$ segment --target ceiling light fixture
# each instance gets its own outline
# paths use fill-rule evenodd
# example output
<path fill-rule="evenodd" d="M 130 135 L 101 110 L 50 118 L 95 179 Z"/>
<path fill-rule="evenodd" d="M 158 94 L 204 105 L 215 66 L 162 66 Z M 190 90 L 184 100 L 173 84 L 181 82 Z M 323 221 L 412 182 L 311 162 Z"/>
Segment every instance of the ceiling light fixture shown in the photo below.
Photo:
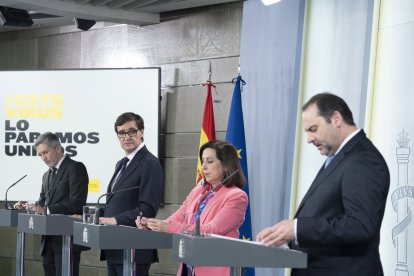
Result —
<path fill-rule="evenodd" d="M 268 6 L 276 3 L 282 1 L 280 0 L 261 0 L 262 3 L 266 6 Z"/>

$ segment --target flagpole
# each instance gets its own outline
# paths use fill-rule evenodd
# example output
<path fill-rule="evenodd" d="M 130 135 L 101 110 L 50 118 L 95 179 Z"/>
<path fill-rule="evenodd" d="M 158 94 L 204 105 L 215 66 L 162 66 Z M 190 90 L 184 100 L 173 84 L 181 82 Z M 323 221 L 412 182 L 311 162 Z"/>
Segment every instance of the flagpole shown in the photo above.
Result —
<path fill-rule="evenodd" d="M 209 62 L 209 66 L 208 77 L 208 81 L 211 82 L 212 71 L 211 62 L 210 60 Z"/>

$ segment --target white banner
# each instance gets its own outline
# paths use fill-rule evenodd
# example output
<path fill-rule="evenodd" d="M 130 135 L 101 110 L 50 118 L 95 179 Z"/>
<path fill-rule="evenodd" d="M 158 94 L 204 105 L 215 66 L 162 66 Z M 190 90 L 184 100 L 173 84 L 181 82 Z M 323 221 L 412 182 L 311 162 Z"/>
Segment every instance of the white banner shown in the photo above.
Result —
<path fill-rule="evenodd" d="M 160 86 L 160 68 L 145 68 L 139 69 L 64 70 L 50 71 L 0 71 L 0 104 L 3 109 L 0 116 L 0 125 L 3 135 L 0 144 L 1 151 L 0 162 L 2 170 L 0 186 L 0 200 L 2 200 L 7 188 L 24 175 L 28 176 L 11 189 L 8 194 L 8 200 L 37 200 L 40 192 L 42 175 L 48 168 L 37 155 L 32 145 L 39 134 L 50 131 L 58 135 L 67 155 L 75 160 L 83 162 L 87 168 L 90 179 L 88 201 L 94 203 L 100 194 L 105 193 L 117 161 L 124 157 L 124 153 L 120 146 L 114 130 L 114 122 L 121 113 L 133 112 L 142 116 L 145 124 L 144 141 L 148 148 L 154 155 L 158 155 Z"/>

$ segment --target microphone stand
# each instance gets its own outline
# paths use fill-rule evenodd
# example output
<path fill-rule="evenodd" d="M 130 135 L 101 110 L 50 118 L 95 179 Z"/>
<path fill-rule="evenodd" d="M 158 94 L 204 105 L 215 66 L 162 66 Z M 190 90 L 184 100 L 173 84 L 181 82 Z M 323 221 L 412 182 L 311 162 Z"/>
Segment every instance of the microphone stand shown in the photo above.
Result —
<path fill-rule="evenodd" d="M 7 194 L 8 194 L 9 189 L 16 185 L 18 183 L 28 175 L 25 175 L 22 177 L 10 186 L 9 186 L 7 190 L 6 189 L 5 198 L 4 209 L 11 209 L 8 206 Z"/>
<path fill-rule="evenodd" d="M 195 233 L 195 237 L 199 237 L 201 236 L 200 231 L 200 216 L 199 214 L 196 218 L 196 222 Z"/>
<path fill-rule="evenodd" d="M 113 194 L 113 192 L 109 192 L 111 193 L 107 193 L 103 194 L 98 198 L 96 208 L 95 206 L 95 211 L 94 224 L 100 225 L 99 224 L 99 218 L 101 215 L 101 208 L 99 206 L 99 202 L 102 197 L 107 196 Z"/>
<path fill-rule="evenodd" d="M 102 214 L 103 208 L 102 210 L 99 206 L 99 202 L 102 197 L 110 195 L 113 195 L 119 192 L 129 191 L 130 190 L 138 189 L 141 187 L 139 186 L 134 186 L 134 187 L 118 190 L 103 194 L 98 198 L 96 207 L 95 208 L 95 213 L 94 224 L 99 224 L 99 218 Z"/>

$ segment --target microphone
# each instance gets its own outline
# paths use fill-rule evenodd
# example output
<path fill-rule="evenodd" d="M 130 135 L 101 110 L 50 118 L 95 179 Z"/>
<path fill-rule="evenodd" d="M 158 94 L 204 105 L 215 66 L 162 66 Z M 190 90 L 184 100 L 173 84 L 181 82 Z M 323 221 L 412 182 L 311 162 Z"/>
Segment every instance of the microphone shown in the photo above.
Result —
<path fill-rule="evenodd" d="M 8 187 L 7 191 L 6 189 L 5 198 L 4 209 L 9 209 L 8 204 L 7 198 L 7 194 L 10 188 L 12 188 L 14 186 L 27 176 L 28 175 L 25 175 L 22 177 L 14 183 Z"/>
<path fill-rule="evenodd" d="M 219 182 L 219 183 L 216 187 L 212 189 L 213 192 L 219 188 L 220 187 L 233 176 L 240 171 L 238 170 L 240 169 L 237 169 L 228 176 Z"/>
<path fill-rule="evenodd" d="M 134 186 L 129 188 L 117 190 L 107 193 L 102 194 L 98 199 L 97 201 L 97 205 L 95 209 L 95 217 L 94 224 L 99 224 L 99 220 L 101 209 L 99 207 L 99 202 L 102 197 L 110 195 L 113 195 L 119 192 L 129 191 L 130 190 L 138 189 L 141 187 L 139 186 Z"/>
<path fill-rule="evenodd" d="M 195 235 L 195 237 L 199 237 L 201 236 L 200 233 L 200 215 L 197 215 L 196 220 Z"/>

